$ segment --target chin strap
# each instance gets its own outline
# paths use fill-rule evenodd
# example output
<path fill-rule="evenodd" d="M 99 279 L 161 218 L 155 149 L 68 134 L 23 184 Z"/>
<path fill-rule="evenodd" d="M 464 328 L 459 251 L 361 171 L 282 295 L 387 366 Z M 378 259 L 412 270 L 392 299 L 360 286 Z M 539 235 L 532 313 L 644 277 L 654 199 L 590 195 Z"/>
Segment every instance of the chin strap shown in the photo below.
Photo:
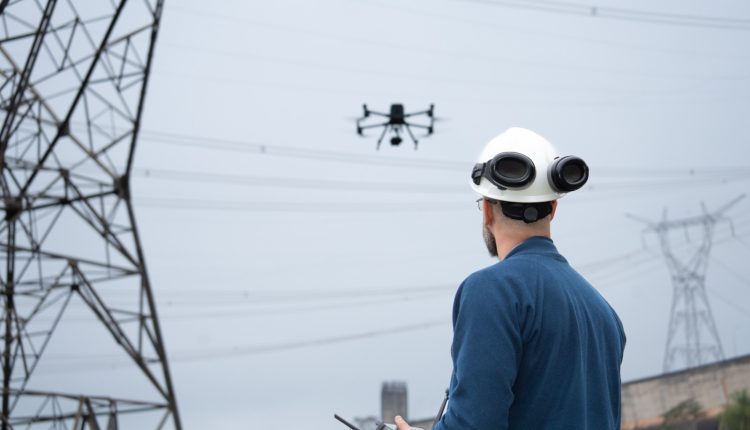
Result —
<path fill-rule="evenodd" d="M 550 202 L 530 203 L 521 203 L 500 201 L 501 208 L 504 215 L 512 219 L 521 220 L 528 224 L 535 222 L 545 217 L 550 214 L 552 210 L 552 206 Z"/>

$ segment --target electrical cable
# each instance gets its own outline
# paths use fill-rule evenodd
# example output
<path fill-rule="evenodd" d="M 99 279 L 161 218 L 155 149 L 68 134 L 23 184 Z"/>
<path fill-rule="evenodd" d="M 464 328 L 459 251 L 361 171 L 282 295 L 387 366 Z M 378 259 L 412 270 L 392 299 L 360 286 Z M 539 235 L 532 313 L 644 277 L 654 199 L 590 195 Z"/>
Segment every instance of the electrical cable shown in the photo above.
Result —
<path fill-rule="evenodd" d="M 672 97 L 668 98 L 663 96 L 663 92 L 682 94 L 683 90 L 665 90 L 660 94 L 651 93 L 641 94 L 630 94 L 630 98 L 623 98 L 627 93 L 623 94 L 618 98 L 586 100 L 573 99 L 569 97 L 551 99 L 547 98 L 548 92 L 541 94 L 544 98 L 534 99 L 524 96 L 516 98 L 491 98 L 465 97 L 466 92 L 454 95 L 441 96 L 437 101 L 441 103 L 464 104 L 474 107 L 478 105 L 501 106 L 518 108 L 520 106 L 531 106 L 539 108 L 568 107 L 575 106 L 585 108 L 593 108 L 608 107 L 620 109 L 629 106 L 648 106 L 652 108 L 654 104 L 681 105 L 688 103 L 699 103 L 705 105 L 712 103 L 722 104 L 725 108 L 727 103 L 734 103 L 745 104 L 747 98 L 742 94 L 748 90 L 744 88 L 732 88 L 723 90 L 727 94 L 719 95 L 699 96 L 701 92 L 714 94 L 715 90 L 709 89 L 684 93 L 689 97 L 678 98 Z M 263 89 L 273 88 L 291 92 L 298 98 L 300 92 L 310 92 L 328 94 L 336 94 L 361 97 L 361 90 L 351 89 L 345 89 L 340 86 L 330 87 L 314 86 L 307 84 L 298 84 L 276 81 L 253 81 L 246 79 L 218 78 L 214 75 L 199 75 L 194 73 L 166 72 L 154 71 L 156 75 L 164 74 L 174 78 L 182 78 L 202 84 L 210 81 L 223 85 L 232 87 L 231 91 L 236 91 L 236 86 L 253 87 L 259 87 Z M 415 90 L 410 92 L 410 88 L 406 88 L 400 92 L 402 96 L 411 95 L 420 98 L 424 96 L 424 91 Z M 578 91 L 576 95 L 582 93 Z"/>
<path fill-rule="evenodd" d="M 378 157 L 368 154 L 361 154 L 349 152 L 331 151 L 243 141 L 168 133 L 144 130 L 140 136 L 141 140 L 156 143 L 197 147 L 205 149 L 253 153 L 257 154 L 298 158 L 341 162 L 380 165 L 391 167 L 412 168 L 423 168 L 443 170 L 465 171 L 467 164 L 445 160 L 434 160 L 412 159 L 382 156 Z"/>
<path fill-rule="evenodd" d="M 429 202 L 404 202 L 400 203 L 386 202 L 273 202 L 227 200 L 215 200 L 180 198 L 139 197 L 135 199 L 136 206 L 143 208 L 190 210 L 259 212 L 296 213 L 302 212 L 309 213 L 366 213 L 370 214 L 387 213 L 453 211 L 469 211 L 471 206 L 467 203 Z"/>
<path fill-rule="evenodd" d="M 321 150 L 239 140 L 176 133 L 146 129 L 141 131 L 140 138 L 149 142 L 190 146 L 211 150 L 226 150 L 291 157 L 372 164 L 381 164 L 391 167 L 414 167 L 443 170 L 466 171 L 473 163 L 469 161 L 461 162 L 442 160 L 409 159 L 397 157 L 377 156 L 349 152 Z M 685 176 L 692 178 L 696 178 L 696 182 L 712 176 L 718 179 L 727 177 L 744 179 L 750 175 L 750 166 L 732 166 L 697 168 L 677 168 L 607 167 L 597 168 L 597 174 L 611 177 L 640 179 L 657 177 L 684 180 Z M 677 185 L 676 181 L 668 185 Z"/>
<path fill-rule="evenodd" d="M 295 57 L 282 57 L 244 51 L 231 51 L 207 47 L 170 43 L 166 43 L 171 47 L 190 51 L 192 53 L 198 51 L 235 60 L 242 58 L 251 59 L 255 64 L 259 61 L 302 67 L 306 69 L 316 69 L 340 71 L 349 74 L 371 75 L 379 78 L 386 77 L 423 82 L 434 82 L 442 84 L 455 84 L 495 88 L 522 88 L 547 94 L 551 91 L 572 92 L 578 94 L 582 92 L 595 93 L 662 96 L 666 94 L 696 94 L 696 88 L 667 89 L 648 89 L 640 87 L 635 89 L 616 87 L 575 87 L 555 85 L 542 85 L 538 83 L 520 84 L 516 81 L 492 81 L 473 79 L 465 79 L 448 76 L 401 73 L 390 70 L 376 70 L 369 68 L 360 68 L 302 59 Z M 548 71 L 552 68 L 590 73 L 595 72 L 604 73 L 609 76 L 620 75 L 666 79 L 673 81 L 679 79 L 702 81 L 706 80 L 721 81 L 750 80 L 750 74 L 726 76 L 699 76 L 667 74 L 649 74 L 641 72 L 624 72 L 620 69 L 600 69 L 584 66 L 562 66 L 541 62 L 483 57 L 477 57 L 472 55 L 431 50 L 427 48 L 423 51 L 432 52 L 436 55 L 475 58 L 487 61 L 508 63 L 512 62 L 515 67 L 526 62 L 526 67 L 535 67 Z M 163 69 L 157 72 L 163 74 L 177 74 L 188 77 L 192 75 Z M 715 89 L 707 89 L 704 91 L 714 93 Z"/>
<path fill-rule="evenodd" d="M 746 278 L 742 275 L 733 269 L 729 266 L 725 264 L 712 255 L 710 260 L 715 264 L 717 264 L 737 279 L 741 281 L 741 283 L 750 288 L 750 279 Z"/>
<path fill-rule="evenodd" d="M 277 292 L 271 290 L 257 291 L 238 290 L 232 291 L 194 290 L 187 294 L 174 291 L 159 291 L 157 302 L 160 306 L 195 305 L 204 308 L 208 306 L 224 305 L 245 307 L 249 304 L 255 306 L 271 306 L 309 304 L 314 302 L 380 298 L 387 297 L 393 298 L 407 296 L 421 296 L 438 294 L 456 290 L 456 285 L 446 285 L 444 286 L 431 286 L 411 288 L 392 288 L 376 289 L 358 288 L 333 290 L 305 290 L 294 293 L 289 290 Z M 108 294 L 106 297 L 110 300 L 122 300 L 123 296 Z"/>
<path fill-rule="evenodd" d="M 612 285 L 618 284 L 625 280 L 629 280 L 638 275 L 651 272 L 658 269 L 663 268 L 662 261 L 646 254 L 646 258 L 609 272 L 597 275 L 593 275 L 589 277 L 592 285 L 599 290 L 605 289 Z"/>
<path fill-rule="evenodd" d="M 464 3 L 473 3 L 494 6 L 533 10 L 574 15 L 589 16 L 595 18 L 605 18 L 643 23 L 672 25 L 746 31 L 750 29 L 750 19 L 743 19 L 655 12 L 631 9 L 604 7 L 567 2 L 547 0 L 455 0 Z"/>
<path fill-rule="evenodd" d="M 434 294 L 417 296 L 407 296 L 395 298 L 385 298 L 333 303 L 297 306 L 288 306 L 273 308 L 230 310 L 226 310 L 211 312 L 189 312 L 170 313 L 169 308 L 157 302 L 160 309 L 159 320 L 187 320 L 192 321 L 198 319 L 252 318 L 289 314 L 310 313 L 337 310 L 345 310 L 382 305 L 392 306 L 417 301 L 421 302 L 442 298 Z M 88 318 L 83 315 L 67 313 L 64 318 L 65 322 L 91 323 L 95 317 L 91 314 Z M 36 317 L 35 322 L 43 322 Z"/>
<path fill-rule="evenodd" d="M 750 310 L 747 309 L 741 306 L 735 301 L 729 299 L 720 294 L 716 291 L 710 288 L 706 288 L 706 291 L 722 302 L 727 305 L 749 318 L 750 318 Z"/>
<path fill-rule="evenodd" d="M 405 11 L 421 17 L 431 17 L 445 20 L 451 22 L 460 22 L 469 25 L 473 28 L 480 26 L 490 28 L 495 30 L 512 29 L 513 31 L 541 37 L 546 39 L 551 38 L 556 41 L 563 40 L 569 40 L 617 48 L 659 53 L 659 54 L 676 55 L 694 57 L 698 56 L 707 58 L 745 60 L 750 59 L 746 56 L 725 56 L 714 53 L 690 51 L 686 51 L 627 43 L 619 41 L 605 40 L 601 38 L 589 38 L 556 32 L 526 28 L 505 24 L 498 26 L 496 22 L 489 22 L 463 18 L 455 15 L 441 14 L 428 10 L 405 7 L 402 3 L 394 4 L 387 4 L 383 2 L 374 0 L 366 0 L 361 3 L 391 9 Z M 707 79 L 743 79 L 748 79 L 747 75 L 727 77 L 707 77 Z M 641 76 L 667 77 L 667 74 L 644 74 Z M 563 65 L 548 64 L 548 67 L 567 68 Z M 679 75 L 671 75 L 675 78 L 679 78 Z M 620 70 L 621 74 L 629 74 Z M 619 74 L 613 70 L 612 74 Z M 513 62 L 519 62 L 515 58 Z M 606 69 L 595 69 L 602 71 Z"/>
<path fill-rule="evenodd" d="M 199 17 L 203 19 L 207 18 L 227 22 L 232 22 L 255 28 L 267 28 L 287 33 L 295 33 L 350 43 L 354 42 L 369 45 L 382 46 L 392 49 L 404 49 L 414 52 L 424 52 L 424 46 L 417 46 L 411 47 L 396 43 L 392 43 L 379 39 L 368 39 L 357 36 L 336 34 L 317 30 L 270 23 L 266 21 L 252 20 L 242 17 L 218 14 L 212 11 L 186 8 L 181 5 L 177 6 L 170 4 L 170 8 L 178 12 Z M 675 50 L 647 45 L 631 44 L 615 41 L 552 32 L 516 26 L 505 25 L 500 29 L 510 29 L 516 32 L 538 35 L 545 38 L 551 38 L 557 40 L 569 40 L 612 47 L 654 52 L 661 54 L 667 54 L 689 56 L 702 56 L 714 58 L 729 58 L 709 53 L 701 53 Z M 498 29 L 497 24 L 476 20 L 460 19 L 454 15 L 441 15 L 428 10 L 421 10 L 405 8 L 402 4 L 392 5 L 379 2 L 367 1 L 368 4 L 396 9 L 407 10 L 422 17 L 426 16 L 446 18 L 452 21 L 463 22 L 473 27 L 482 26 Z M 750 57 L 736 57 L 746 59 Z"/>
<path fill-rule="evenodd" d="M 333 190 L 364 192 L 415 193 L 446 194 L 468 194 L 469 190 L 465 185 L 449 184 L 438 184 L 396 183 L 322 179 L 308 177 L 304 178 L 279 177 L 252 175 L 240 175 L 221 173 L 167 169 L 146 167 L 133 169 L 132 173 L 139 177 L 150 179 L 160 179 L 164 180 L 251 186 L 255 187 Z"/>
<path fill-rule="evenodd" d="M 208 349 L 178 350 L 170 350 L 170 363 L 179 362 L 190 362 L 228 358 L 240 356 L 250 356 L 273 352 L 313 348 L 328 345 L 362 340 L 423 330 L 447 325 L 450 319 L 439 319 L 381 329 L 313 339 L 257 345 L 245 345 L 229 347 L 220 347 Z M 128 359 L 122 355 L 104 354 L 89 354 L 85 355 L 48 355 L 46 359 L 54 361 L 94 361 L 90 363 L 82 363 L 77 366 L 60 366 L 59 370 L 66 373 L 79 371 L 102 370 L 108 370 L 131 365 Z M 112 358 L 118 360 L 108 363 L 101 363 L 102 358 Z"/>

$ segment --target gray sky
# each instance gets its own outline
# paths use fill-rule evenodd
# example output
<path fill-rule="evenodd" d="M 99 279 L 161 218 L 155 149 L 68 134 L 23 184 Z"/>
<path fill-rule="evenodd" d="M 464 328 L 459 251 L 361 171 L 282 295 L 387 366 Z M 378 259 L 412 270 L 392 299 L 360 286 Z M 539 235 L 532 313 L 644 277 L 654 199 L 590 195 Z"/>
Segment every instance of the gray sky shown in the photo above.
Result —
<path fill-rule="evenodd" d="M 147 98 L 133 184 L 138 221 L 169 355 L 181 414 L 186 428 L 340 428 L 331 415 L 360 416 L 378 413 L 380 382 L 393 378 L 408 381 L 411 417 L 434 415 L 450 376 L 450 313 L 454 289 L 466 275 L 491 263 L 480 236 L 480 216 L 467 182 L 470 167 L 485 142 L 512 125 L 531 128 L 551 140 L 561 153 L 582 156 L 592 168 L 590 186 L 561 200 L 553 235 L 559 249 L 602 293 L 622 317 L 628 337 L 623 381 L 661 372 L 671 296 L 670 278 L 654 235 L 642 235 L 642 225 L 625 217 L 625 212 L 657 220 L 665 207 L 672 218 L 700 214 L 700 202 L 714 209 L 747 190 L 750 169 L 747 119 L 750 112 L 750 30 L 687 27 L 544 12 L 453 0 L 345 0 L 250 2 L 167 1 Z M 718 225 L 706 284 L 726 356 L 750 353 L 750 338 L 743 334 L 750 320 L 750 230 L 747 199 L 730 212 L 739 239 L 730 239 L 729 223 Z M 359 138 L 349 117 L 358 116 L 365 101 L 374 110 L 402 101 L 410 111 L 436 104 L 436 114 L 445 118 L 415 152 L 408 144 L 375 152 L 375 137 Z M 740 1 L 609 1 L 597 5 L 660 12 L 750 19 L 750 4 Z M 263 178 L 254 180 L 192 174 L 189 180 L 163 180 L 164 169 Z M 680 252 L 692 249 L 700 232 L 674 237 Z M 274 351 L 263 348 L 310 341 L 324 343 Z M 93 377 L 84 382 L 100 393 L 108 390 Z M 267 177 L 298 179 L 299 188 Z M 127 382 L 127 368 L 108 369 Z M 358 181 L 392 185 L 362 189 Z M 91 330 L 81 323 L 60 330 Z M 593 264 L 620 256 L 628 256 L 609 264 Z M 253 144 L 270 145 L 264 155 Z"/>

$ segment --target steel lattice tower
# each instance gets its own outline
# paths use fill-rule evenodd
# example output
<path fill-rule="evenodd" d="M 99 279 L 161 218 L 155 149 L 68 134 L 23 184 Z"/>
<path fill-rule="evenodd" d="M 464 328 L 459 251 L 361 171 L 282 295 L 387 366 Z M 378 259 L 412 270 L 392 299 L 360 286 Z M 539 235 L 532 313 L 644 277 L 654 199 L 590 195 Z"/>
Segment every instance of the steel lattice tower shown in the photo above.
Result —
<path fill-rule="evenodd" d="M 0 0 L 0 105 L 4 115 L 0 135 L 0 161 L 3 213 L 0 228 L 3 264 L 0 276 L 3 305 L 2 326 L 2 428 L 116 429 L 137 421 L 137 428 L 181 428 L 165 350 L 131 202 L 129 179 L 163 4 L 162 0 L 122 0 L 100 1 L 66 0 Z M 66 310 L 77 305 L 99 323 L 103 339 L 132 362 L 133 376 L 126 384 L 110 382 L 108 372 L 87 374 L 76 380 L 83 384 L 95 378 L 106 391 L 141 382 L 150 390 L 137 399 L 85 393 L 71 382 L 53 391 L 50 380 L 44 381 L 45 388 L 33 388 L 38 378 L 33 377 L 50 358 L 44 354 L 66 323 Z M 66 339 L 86 342 L 88 334 L 73 334 Z"/>
<path fill-rule="evenodd" d="M 703 215 L 668 221 L 665 210 L 662 221 L 656 222 L 632 217 L 648 224 L 646 231 L 654 232 L 658 236 L 661 250 L 670 272 L 673 286 L 673 294 L 663 368 L 664 373 L 683 368 L 689 368 L 724 359 L 724 353 L 706 292 L 705 283 L 709 257 L 712 245 L 714 230 L 716 223 L 729 220 L 722 214 L 742 199 L 744 194 L 711 213 L 703 206 Z M 688 235 L 688 229 L 698 230 L 697 246 L 685 255 L 676 255 L 669 234 L 676 230 L 683 230 Z"/>

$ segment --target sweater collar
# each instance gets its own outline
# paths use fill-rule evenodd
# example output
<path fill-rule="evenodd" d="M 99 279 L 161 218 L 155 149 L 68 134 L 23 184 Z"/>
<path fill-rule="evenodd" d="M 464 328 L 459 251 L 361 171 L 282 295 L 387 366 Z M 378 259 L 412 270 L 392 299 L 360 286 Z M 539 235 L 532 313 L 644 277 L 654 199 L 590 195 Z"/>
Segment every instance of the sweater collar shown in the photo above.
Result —
<path fill-rule="evenodd" d="M 506 255 L 505 260 L 517 254 L 539 254 L 560 255 L 556 248 L 552 239 L 542 236 L 533 236 L 518 244 Z"/>

